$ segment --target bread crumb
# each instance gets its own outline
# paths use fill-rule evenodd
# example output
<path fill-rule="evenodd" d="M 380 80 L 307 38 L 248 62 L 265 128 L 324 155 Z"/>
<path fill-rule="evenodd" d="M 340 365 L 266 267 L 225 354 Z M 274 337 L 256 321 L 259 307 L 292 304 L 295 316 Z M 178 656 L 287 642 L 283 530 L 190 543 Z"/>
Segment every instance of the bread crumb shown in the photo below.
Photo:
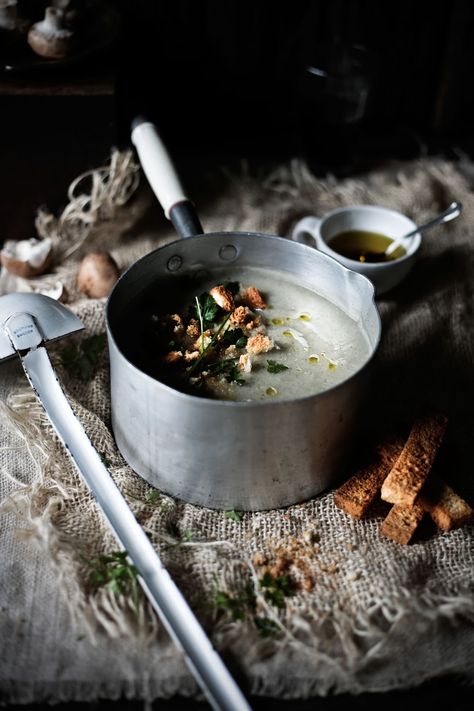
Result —
<path fill-rule="evenodd" d="M 262 353 L 268 352 L 272 349 L 274 344 L 272 339 L 265 335 L 261 333 L 257 333 L 249 338 L 247 342 L 246 349 L 248 353 L 255 355 Z"/>

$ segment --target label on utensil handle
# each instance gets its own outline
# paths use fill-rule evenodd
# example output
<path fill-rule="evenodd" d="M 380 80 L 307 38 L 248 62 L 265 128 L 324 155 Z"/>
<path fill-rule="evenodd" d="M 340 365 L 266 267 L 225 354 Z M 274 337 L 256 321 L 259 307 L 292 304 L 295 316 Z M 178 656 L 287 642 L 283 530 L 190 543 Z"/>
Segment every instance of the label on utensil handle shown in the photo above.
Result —
<path fill-rule="evenodd" d="M 34 317 L 27 313 L 15 314 L 8 319 L 5 324 L 5 329 L 11 341 L 14 348 L 18 351 L 23 351 L 32 349 L 38 347 L 43 341 L 43 337 L 36 324 Z"/>
<path fill-rule="evenodd" d="M 158 133 L 155 125 L 150 122 L 144 121 L 133 128 L 131 138 L 137 150 L 141 165 L 153 191 L 164 210 L 166 217 L 170 219 L 170 209 L 177 203 L 187 200 L 180 182 L 168 153 Z"/>

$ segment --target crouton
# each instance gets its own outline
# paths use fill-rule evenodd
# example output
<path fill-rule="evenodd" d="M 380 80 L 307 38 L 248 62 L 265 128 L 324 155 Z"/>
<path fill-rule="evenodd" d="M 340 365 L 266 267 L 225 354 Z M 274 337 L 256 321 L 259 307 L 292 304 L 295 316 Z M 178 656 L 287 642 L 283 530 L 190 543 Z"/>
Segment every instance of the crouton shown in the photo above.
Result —
<path fill-rule="evenodd" d="M 186 334 L 191 337 L 193 338 L 197 338 L 200 334 L 200 330 L 199 325 L 196 319 L 191 319 L 188 324 L 187 328 L 186 329 Z"/>
<path fill-rule="evenodd" d="M 274 344 L 272 339 L 262 333 L 258 333 L 248 338 L 246 349 L 248 353 L 255 355 L 262 353 L 268 352 L 273 348 Z"/>
<path fill-rule="evenodd" d="M 188 363 L 192 362 L 198 359 L 200 354 L 198 350 L 193 351 L 189 351 L 187 349 L 184 355 L 184 360 Z"/>
<path fill-rule="evenodd" d="M 183 353 L 181 351 L 173 350 L 175 351 L 171 351 L 165 355 L 162 359 L 163 362 L 167 364 L 172 364 L 178 362 L 183 357 Z"/>
<path fill-rule="evenodd" d="M 223 285 L 217 285 L 210 290 L 210 294 L 218 305 L 223 309 L 228 312 L 234 311 L 235 305 L 232 293 L 226 289 Z"/>
<path fill-rule="evenodd" d="M 206 348 L 210 344 L 212 340 L 212 336 L 211 332 L 208 328 L 204 333 L 197 338 L 193 345 L 193 350 L 201 351 L 201 347 Z"/>
<path fill-rule="evenodd" d="M 252 368 L 252 362 L 250 354 L 246 353 L 247 354 L 242 354 L 239 359 L 237 366 L 239 370 L 245 373 L 250 373 Z"/>
<path fill-rule="evenodd" d="M 248 306 L 252 309 L 259 309 L 263 310 L 267 308 L 267 305 L 259 291 L 255 286 L 250 286 L 242 292 L 241 296 L 241 300 L 243 304 Z"/>
<path fill-rule="evenodd" d="M 246 306 L 238 306 L 233 312 L 230 317 L 230 324 L 235 327 L 240 327 L 244 326 L 246 321 L 249 317 L 253 317 L 251 310 Z"/>

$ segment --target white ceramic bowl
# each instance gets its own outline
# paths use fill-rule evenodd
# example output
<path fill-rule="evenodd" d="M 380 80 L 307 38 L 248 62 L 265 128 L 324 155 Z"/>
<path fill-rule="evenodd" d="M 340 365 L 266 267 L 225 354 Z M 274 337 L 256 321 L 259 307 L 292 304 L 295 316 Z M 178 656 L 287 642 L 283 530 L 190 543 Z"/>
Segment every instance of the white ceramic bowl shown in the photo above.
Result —
<path fill-rule="evenodd" d="M 338 234 L 351 230 L 360 230 L 379 233 L 395 239 L 416 229 L 417 225 L 403 214 L 387 208 L 369 205 L 355 205 L 333 210 L 322 218 L 311 216 L 305 217 L 296 224 L 292 234 L 292 239 L 314 247 L 334 258 L 349 269 L 359 272 L 370 279 L 373 283 L 377 294 L 383 294 L 396 286 L 407 276 L 415 261 L 421 242 L 421 234 L 417 233 L 403 245 L 406 251 L 404 256 L 390 261 L 377 263 L 357 261 L 344 256 L 335 251 L 329 246 L 330 240 Z"/>

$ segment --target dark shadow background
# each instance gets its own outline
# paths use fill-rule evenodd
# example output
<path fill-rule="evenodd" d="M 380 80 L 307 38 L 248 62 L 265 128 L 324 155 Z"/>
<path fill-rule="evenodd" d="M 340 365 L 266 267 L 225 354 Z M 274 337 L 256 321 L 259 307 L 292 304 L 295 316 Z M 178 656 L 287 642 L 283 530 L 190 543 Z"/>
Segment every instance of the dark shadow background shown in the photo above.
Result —
<path fill-rule="evenodd" d="M 452 153 L 459 146 L 471 156 L 474 149 L 474 91 L 472 79 L 474 67 L 474 5 L 468 0 L 373 2 L 365 0 L 306 0 L 282 4 L 240 0 L 175 0 L 166 3 L 149 0 L 73 0 L 83 15 L 79 49 L 68 61 L 39 62 L 24 40 L 13 48 L 5 33 L 0 31 L 0 150 L 2 155 L 0 221 L 2 237 L 24 237 L 31 233 L 35 208 L 46 201 L 53 210 L 65 201 L 65 186 L 81 171 L 98 164 L 108 156 L 111 144 L 128 145 L 130 120 L 138 112 L 146 113 L 159 127 L 177 163 L 194 157 L 199 168 L 244 157 L 260 164 L 303 155 L 318 175 L 330 170 L 340 176 L 361 171 L 389 158 L 409 159 L 427 153 Z M 45 0 L 18 0 L 28 15 L 41 18 Z"/>

